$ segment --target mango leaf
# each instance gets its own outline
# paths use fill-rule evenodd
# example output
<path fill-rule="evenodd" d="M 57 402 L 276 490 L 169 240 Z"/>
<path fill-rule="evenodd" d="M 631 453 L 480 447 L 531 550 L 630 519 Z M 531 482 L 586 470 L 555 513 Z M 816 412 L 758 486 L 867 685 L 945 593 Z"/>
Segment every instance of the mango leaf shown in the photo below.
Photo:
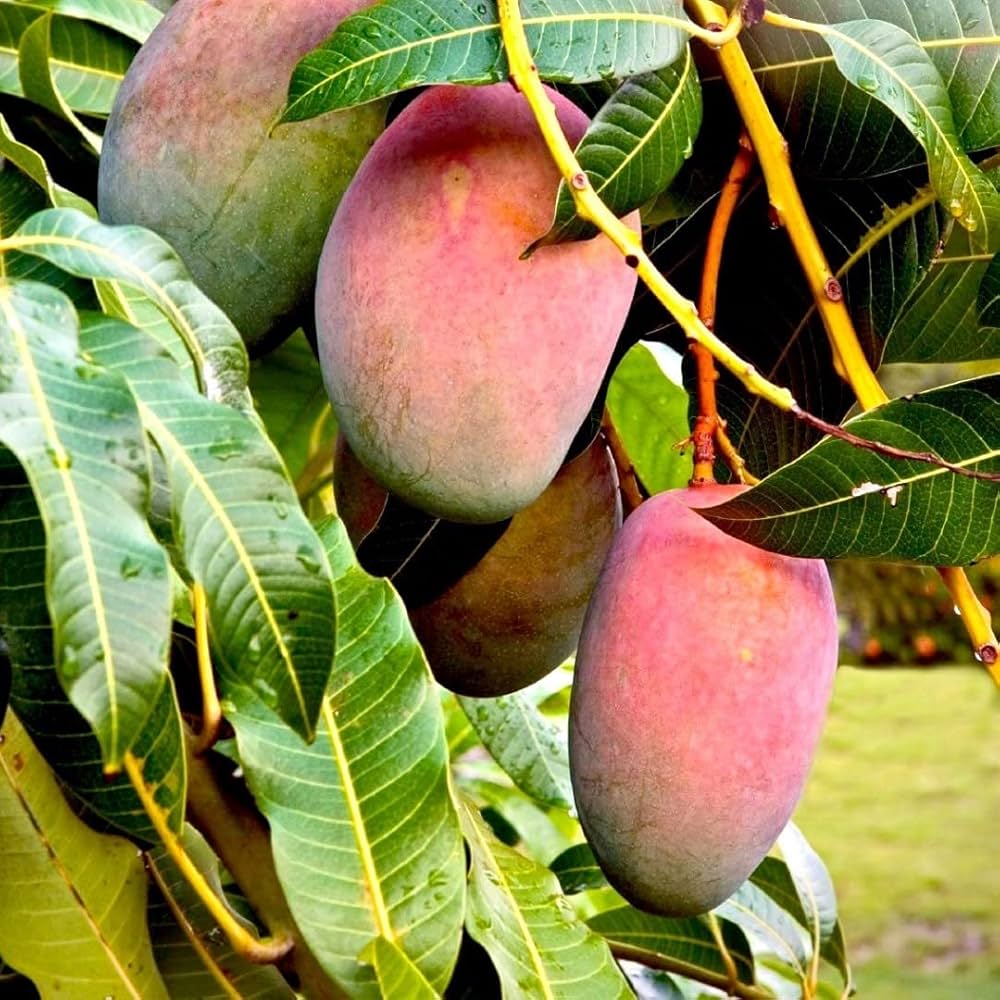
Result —
<path fill-rule="evenodd" d="M 110 112 L 118 86 L 136 51 L 136 45 L 115 31 L 108 30 L 99 24 L 70 17 L 54 16 L 41 5 L 13 2 L 0 3 L 0 91 L 17 96 L 26 96 L 21 81 L 21 47 L 26 34 L 41 20 L 51 18 L 51 38 L 48 26 L 38 30 L 38 36 L 28 43 L 29 47 L 39 46 L 49 51 L 52 61 L 52 85 L 73 112 L 106 116 Z"/>
<path fill-rule="evenodd" d="M 631 348 L 616 368 L 608 390 L 607 405 L 613 424 L 642 483 L 650 494 L 685 486 L 692 475 L 692 461 L 690 452 L 673 447 L 688 438 L 688 393 L 680 386 L 680 357 L 665 345 L 653 342 L 641 342 Z"/>
<path fill-rule="evenodd" d="M 96 833 L 73 813 L 48 767 L 13 714 L 9 711 L 0 733 L 0 841 L 5 846 L 0 855 L 0 945 L 5 961 L 32 979 L 44 997 L 63 992 L 68 995 L 132 997 L 136 1000 L 166 1000 L 167 994 L 155 964 L 145 923 L 146 883 L 142 861 L 134 846 L 122 839 Z"/>
<path fill-rule="evenodd" d="M 914 136 L 926 152 L 932 185 L 940 201 L 957 221 L 973 235 L 973 240 L 979 247 L 988 247 L 1000 224 L 1000 195 L 966 153 L 957 134 L 947 89 L 935 66 L 916 40 L 904 30 L 883 20 L 846 21 L 822 30 L 822 36 L 829 46 L 838 67 L 848 80 L 889 108 Z"/>
<path fill-rule="evenodd" d="M 361 961 L 372 966 L 383 997 L 405 997 L 409 1000 L 434 1000 L 441 995 L 429 984 L 420 971 L 397 945 L 383 936 L 377 936 L 362 951 L 359 957 Z"/>
<path fill-rule="evenodd" d="M 746 881 L 732 896 L 713 911 L 715 915 L 738 926 L 748 938 L 754 953 L 763 952 L 775 955 L 800 981 L 805 979 L 810 954 L 804 929 L 787 911 L 751 881 Z"/>
<path fill-rule="evenodd" d="M 321 966 L 354 996 L 375 998 L 380 995 L 372 967 L 358 964 L 358 954 L 374 937 L 383 936 L 401 949 L 436 990 L 445 988 L 459 948 L 464 900 L 465 865 L 459 826 L 449 789 L 448 762 L 439 698 L 424 657 L 411 631 L 404 606 L 386 581 L 373 579 L 358 567 L 342 524 L 331 518 L 318 528 L 333 567 L 338 619 L 336 660 L 315 742 L 307 748 L 245 687 L 227 682 L 225 713 L 235 729 L 239 757 L 252 793 L 269 823 L 277 871 L 295 919 Z"/>
<path fill-rule="evenodd" d="M 1000 482 L 960 476 L 938 465 L 912 459 L 889 458 L 830 437 L 753 489 L 728 502 L 700 512 L 727 533 L 774 552 L 822 558 L 852 556 L 937 565 L 964 565 L 1000 552 L 1000 520 L 994 515 L 1000 500 Z M 967 470 L 1000 472 L 1000 375 L 991 375 L 897 399 L 846 422 L 844 428 L 859 437 L 916 452 L 930 452 Z"/>
<path fill-rule="evenodd" d="M 883 362 L 943 363 L 1000 357 L 1000 326 L 989 307 L 993 285 L 988 276 L 989 259 L 977 251 L 970 233 L 954 225 L 940 253 L 934 257 L 926 274 L 910 295 L 888 333 Z"/>
<path fill-rule="evenodd" d="M 432 4 L 424 0 L 385 0 L 344 20 L 328 41 L 301 60 L 294 71 L 281 122 L 304 120 L 334 109 L 350 107 L 417 86 L 435 83 L 488 84 L 508 78 L 495 0 L 444 0 Z M 670 65 L 680 56 L 690 24 L 677 0 L 528 0 L 520 5 L 528 41 L 542 79 L 567 83 L 631 76 Z"/>
<path fill-rule="evenodd" d="M 0 114 L 0 153 L 23 173 L 32 179 L 46 194 L 49 204 L 55 207 L 74 208 L 96 217 L 96 210 L 88 201 L 54 181 L 43 157 L 36 150 L 15 138 L 6 119 Z"/>
<path fill-rule="evenodd" d="M 549 866 L 556 875 L 564 892 L 569 895 L 593 889 L 605 887 L 608 883 L 595 858 L 589 844 L 578 844 L 569 848 L 554 859 Z"/>
<path fill-rule="evenodd" d="M 728 968 L 708 922 L 700 917 L 681 919 L 665 918 L 642 912 L 630 906 L 623 906 L 602 912 L 588 919 L 588 925 L 611 943 L 617 957 L 661 967 L 667 962 L 672 973 L 695 978 L 700 982 L 725 990 L 728 982 Z M 721 921 L 722 938 L 736 967 L 739 982 L 748 985 L 754 984 L 754 958 L 745 936 L 738 926 L 727 921 Z"/>
<path fill-rule="evenodd" d="M 530 796 L 543 804 L 570 808 L 573 802 L 569 773 L 568 751 L 565 732 L 543 716 L 536 706 L 521 692 L 495 698 L 458 697 L 459 702 L 487 750 L 515 784 Z"/>
<path fill-rule="evenodd" d="M 772 26 L 764 22 L 743 33 L 741 42 L 792 149 L 797 171 L 837 177 L 877 176 L 919 162 L 920 148 L 906 126 L 872 96 L 846 82 L 835 67 L 833 58 L 814 33 Z M 968 151 L 990 149 L 1000 143 L 1000 80 L 996 73 L 990 48 L 996 44 L 997 0 L 944 0 L 927 4 L 894 0 L 769 0 L 769 10 L 826 25 L 874 17 L 902 28 L 922 44 L 947 87 L 962 147 Z"/>
<path fill-rule="evenodd" d="M 633 996 L 626 980 L 616 965 L 607 945 L 578 918 L 571 904 L 559 891 L 558 881 L 550 871 L 497 840 L 483 822 L 474 806 L 464 803 L 461 811 L 463 827 L 471 858 L 466 926 L 468 934 L 487 950 L 499 974 L 505 998 L 540 998 L 566 1000 L 577 998 L 627 998 Z"/>
<path fill-rule="evenodd" d="M 37 255 L 74 275 L 123 285 L 136 290 L 166 318 L 182 340 L 193 360 L 200 387 L 208 397 L 242 407 L 250 405 L 247 390 L 248 362 L 243 341 L 227 316 L 197 288 L 179 257 L 165 241 L 148 230 L 135 226 L 105 226 L 72 209 L 51 209 L 32 216 L 8 242 L 12 248 Z"/>
<path fill-rule="evenodd" d="M 276 967 L 255 965 L 233 952 L 226 937 L 220 934 L 216 922 L 161 846 L 147 854 L 147 864 L 157 886 L 151 894 L 148 920 L 156 963 L 171 997 L 196 997 L 200 1000 L 231 1000 L 235 996 L 249 1000 L 294 1000 L 295 994 Z M 185 826 L 183 840 L 185 851 L 220 898 L 224 900 L 238 923 L 253 932 L 251 922 L 238 915 L 228 904 L 219 877 L 219 862 L 202 837 L 191 826 Z"/>
<path fill-rule="evenodd" d="M 316 461 L 332 462 L 336 425 L 325 389 L 319 364 L 304 334 L 299 330 L 277 349 L 267 354 L 265 358 L 252 361 L 250 369 L 250 388 L 257 412 L 265 424 L 270 438 L 281 454 L 291 478 L 295 481 Z"/>
<path fill-rule="evenodd" d="M 84 124 L 58 89 L 53 76 L 53 61 L 51 31 L 53 18 L 51 14 L 46 14 L 33 22 L 21 36 L 18 54 L 18 68 L 22 91 L 25 98 L 53 112 L 70 123 L 94 152 L 99 154 L 101 150 L 102 136 Z"/>
<path fill-rule="evenodd" d="M 167 556 L 144 520 L 149 502 L 149 463 L 144 432 L 134 401 L 123 379 L 84 361 L 78 354 L 78 319 L 69 299 L 53 288 L 33 281 L 0 285 L 0 440 L 16 455 L 26 472 L 40 506 L 48 543 L 47 600 L 52 615 L 59 677 L 71 700 L 90 723 L 101 744 L 106 768 L 113 773 L 140 735 L 164 684 L 171 623 L 171 598 Z"/>
<path fill-rule="evenodd" d="M 57 679 L 53 634 L 45 596 L 46 551 L 45 530 L 35 500 L 19 466 L 0 463 L 0 631 L 6 641 L 14 672 L 11 701 L 20 721 L 40 751 L 75 795 L 104 819 L 138 839 L 153 843 L 158 837 L 125 774 L 112 778 L 103 772 L 101 748 L 89 724 L 71 704 Z M 164 683 L 133 750 L 143 764 L 143 774 L 174 831 L 182 829 L 186 786 L 186 770 L 180 713 L 172 683 Z"/>
<path fill-rule="evenodd" d="M 323 547 L 302 511 L 279 457 L 257 422 L 236 409 L 202 397 L 184 381 L 178 369 L 150 336 L 111 317 L 86 316 L 80 344 L 98 363 L 124 376 L 136 396 L 143 424 L 162 454 L 170 490 L 174 537 L 187 572 L 206 589 L 211 630 L 221 673 L 253 688 L 262 701 L 306 740 L 313 736 L 334 654 L 333 588 Z"/>
<path fill-rule="evenodd" d="M 691 48 L 687 45 L 679 62 L 651 73 L 641 74 L 626 80 L 599 111 L 575 150 L 578 161 L 596 193 L 619 218 L 641 206 L 667 188 L 691 153 L 702 121 L 701 92 Z M 564 180 L 560 182 L 552 229 L 532 247 L 594 236 L 597 231 L 593 225 L 577 218 L 572 195 Z"/>
<path fill-rule="evenodd" d="M 21 4 L 43 11 L 49 11 L 62 16 L 90 21 L 111 29 L 141 44 L 145 41 L 162 17 L 162 13 L 145 0 L 17 0 Z"/>

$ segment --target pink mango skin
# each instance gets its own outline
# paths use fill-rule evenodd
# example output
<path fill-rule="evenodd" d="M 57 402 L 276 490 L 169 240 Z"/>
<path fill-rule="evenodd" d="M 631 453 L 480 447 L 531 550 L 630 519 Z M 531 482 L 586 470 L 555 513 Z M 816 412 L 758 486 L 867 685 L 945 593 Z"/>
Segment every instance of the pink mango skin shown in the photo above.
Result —
<path fill-rule="evenodd" d="M 550 227 L 559 179 L 525 100 L 506 83 L 482 87 L 433 87 L 416 98 L 385 131 L 365 159 L 336 212 L 319 266 L 316 307 L 319 353 L 327 388 L 342 430 L 355 454 L 385 487 L 416 507 L 455 521 L 490 522 L 508 517 L 537 498 L 555 475 L 596 394 L 632 299 L 636 277 L 607 238 L 540 249 L 528 260 L 518 259 L 523 250 Z M 585 114 L 551 90 L 562 126 L 575 143 L 589 124 Z"/>
<path fill-rule="evenodd" d="M 506 531 L 486 555 L 470 572 L 432 603 L 412 611 L 410 617 L 437 680 L 455 693 L 477 697 L 495 697 L 524 688 L 559 666 L 575 649 L 586 610 L 600 571 L 622 519 L 617 472 L 603 438 L 599 438 L 585 451 L 563 467 L 537 500 L 514 516 Z"/>
<path fill-rule="evenodd" d="M 625 522 L 599 579 L 581 635 L 570 708 L 570 760 L 576 803 L 587 838 L 611 884 L 639 908 L 669 917 L 703 913 L 727 899 L 772 847 L 801 795 L 825 718 L 837 662 L 838 630 L 832 591 L 824 562 L 774 555 L 727 536 L 690 508 L 720 504 L 744 487 L 712 486 L 662 493 L 648 500 Z"/>
<path fill-rule="evenodd" d="M 367 0 L 178 0 L 153 32 L 127 72 L 109 119 L 99 171 L 99 211 L 104 222 L 140 224 L 152 229 L 173 245 L 202 289 L 227 312 L 251 347 L 276 332 L 292 332 L 295 312 L 310 305 L 316 267 L 333 212 L 358 165 L 384 127 L 385 101 L 299 123 L 280 125 L 269 138 L 268 131 L 283 105 L 290 75 L 299 58 L 321 43 L 345 17 L 369 5 Z"/>

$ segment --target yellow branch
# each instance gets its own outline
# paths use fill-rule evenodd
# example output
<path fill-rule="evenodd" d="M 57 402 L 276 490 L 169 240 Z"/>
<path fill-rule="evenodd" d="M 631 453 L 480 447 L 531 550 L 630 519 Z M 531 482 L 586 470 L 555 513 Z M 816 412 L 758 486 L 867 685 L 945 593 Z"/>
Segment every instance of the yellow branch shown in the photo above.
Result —
<path fill-rule="evenodd" d="M 688 338 L 702 345 L 750 391 L 788 413 L 796 408 L 796 401 L 789 391 L 770 382 L 709 331 L 699 318 L 695 304 L 684 297 L 662 276 L 643 249 L 640 236 L 611 212 L 592 188 L 559 124 L 554 107 L 542 85 L 528 47 L 517 0 L 501 0 L 498 4 L 502 34 L 508 58 L 511 81 L 523 94 L 531 107 L 552 157 L 564 178 L 572 195 L 578 215 L 596 226 L 608 236 L 656 297 L 675 318 Z M 729 16 L 719 8 L 720 13 L 713 23 L 726 24 Z"/>
<path fill-rule="evenodd" d="M 215 683 L 211 657 L 208 630 L 208 616 L 206 592 L 202 584 L 195 583 L 192 588 L 193 613 L 196 641 L 198 672 L 202 697 L 202 725 L 193 751 L 196 755 L 206 753 L 217 741 L 222 718 L 221 708 Z"/>
<path fill-rule="evenodd" d="M 267 939 L 258 939 L 249 933 L 235 918 L 233 914 L 215 892 L 185 850 L 180 840 L 170 827 L 163 809 L 156 801 L 153 792 L 146 783 L 141 761 L 130 752 L 126 752 L 124 759 L 125 770 L 144 809 L 170 857 L 228 939 L 234 951 L 249 961 L 259 964 L 273 964 L 286 955 L 294 945 L 292 937 L 286 934 Z"/>

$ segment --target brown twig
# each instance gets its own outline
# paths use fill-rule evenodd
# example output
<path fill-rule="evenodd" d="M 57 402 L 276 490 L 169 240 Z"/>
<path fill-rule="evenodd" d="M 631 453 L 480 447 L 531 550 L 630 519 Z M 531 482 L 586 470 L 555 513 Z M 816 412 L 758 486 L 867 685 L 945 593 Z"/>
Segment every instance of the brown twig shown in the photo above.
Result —
<path fill-rule="evenodd" d="M 691 482 L 693 486 L 714 483 L 714 466 L 717 447 L 741 483 L 748 481 L 745 465 L 727 435 L 724 422 L 718 416 L 715 386 L 718 376 L 713 356 L 699 343 L 690 340 L 689 348 L 696 364 L 698 410 L 690 438 L 694 451 L 694 464 Z M 706 328 L 714 331 L 720 271 L 725 241 L 733 215 L 755 160 L 751 143 L 745 133 L 741 136 L 736 156 L 721 190 L 708 236 L 702 271 L 702 280 L 698 304 L 699 315 Z"/>
<path fill-rule="evenodd" d="M 931 451 L 916 452 L 900 448 L 881 442 L 860 437 L 840 426 L 828 422 L 796 406 L 792 411 L 793 415 L 808 425 L 855 447 L 893 458 L 920 462 L 932 465 L 964 477 L 992 482 L 1000 482 L 1000 473 L 984 472 L 972 469 L 947 461 Z"/>

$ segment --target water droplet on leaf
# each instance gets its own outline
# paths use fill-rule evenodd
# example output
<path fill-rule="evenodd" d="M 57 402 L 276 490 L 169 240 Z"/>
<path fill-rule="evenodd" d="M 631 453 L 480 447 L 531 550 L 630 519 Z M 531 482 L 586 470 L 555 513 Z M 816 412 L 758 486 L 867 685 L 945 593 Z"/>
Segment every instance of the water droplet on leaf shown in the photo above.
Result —
<path fill-rule="evenodd" d="M 876 93 L 879 89 L 880 83 L 877 77 L 867 75 L 863 75 L 858 78 L 857 83 L 858 87 L 867 93 L 872 94 Z"/>
<path fill-rule="evenodd" d="M 299 546 L 296 552 L 296 557 L 299 562 L 306 571 L 312 573 L 318 573 L 320 569 L 320 563 L 313 550 L 310 546 L 304 544 Z"/>
<path fill-rule="evenodd" d="M 122 560 L 119 567 L 121 576 L 125 579 L 129 579 L 137 577 L 142 571 L 144 567 L 141 561 L 131 555 L 126 555 Z"/>

